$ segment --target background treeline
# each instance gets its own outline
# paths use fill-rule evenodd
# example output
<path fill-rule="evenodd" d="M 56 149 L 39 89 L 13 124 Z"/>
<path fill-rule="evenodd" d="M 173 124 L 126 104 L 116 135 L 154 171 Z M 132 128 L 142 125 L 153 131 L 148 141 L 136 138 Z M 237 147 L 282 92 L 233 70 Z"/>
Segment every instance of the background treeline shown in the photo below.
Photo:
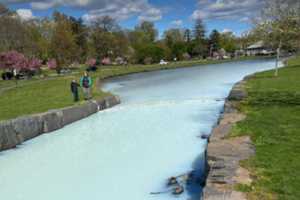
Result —
<path fill-rule="evenodd" d="M 94 58 L 101 61 L 104 58 L 108 58 L 112 61 L 120 57 L 130 63 L 138 63 L 143 64 L 158 63 L 161 59 L 170 60 L 178 59 L 177 60 L 197 58 L 205 58 L 211 55 L 213 51 L 218 51 L 222 49 L 232 54 L 236 50 L 248 44 L 243 44 L 244 40 L 236 37 L 231 33 L 220 33 L 215 30 L 207 37 L 205 27 L 200 19 L 195 21 L 194 29 L 170 29 L 165 32 L 162 37 L 158 38 L 158 31 L 152 22 L 145 21 L 140 23 L 132 30 L 122 29 L 115 20 L 107 16 L 101 17 L 89 24 L 85 24 L 82 19 L 78 19 L 58 12 L 54 12 L 51 18 L 36 19 L 28 21 L 24 21 L 15 13 L 9 10 L 2 5 L 0 8 L 0 52 L 5 52 L 14 50 L 23 54 L 28 57 L 35 57 L 42 60 L 45 64 L 49 59 L 55 59 L 59 65 L 69 65 L 73 63 L 85 63 L 88 59 Z"/>
<path fill-rule="evenodd" d="M 161 59 L 170 60 L 177 60 L 212 57 L 214 54 L 218 54 L 232 56 L 239 50 L 244 50 L 248 46 L 258 41 L 263 40 L 267 46 L 275 50 L 277 48 L 289 51 L 297 51 L 300 46 L 300 19 L 299 15 L 300 11 L 299 1 L 287 0 L 270 0 L 263 11 L 261 17 L 256 22 L 252 30 L 239 37 L 230 32 L 221 33 L 214 29 L 211 33 L 207 32 L 201 19 L 196 20 L 192 29 L 183 29 L 173 28 L 165 31 L 160 38 L 158 35 L 158 31 L 152 22 L 145 21 L 140 23 L 132 30 L 123 29 L 118 25 L 116 21 L 108 16 L 104 16 L 86 24 L 82 20 L 58 12 L 54 12 L 52 18 L 44 18 L 27 21 L 22 20 L 15 12 L 11 11 L 4 6 L 0 4 L 0 52 L 16 51 L 23 54 L 27 57 L 40 59 L 44 63 L 52 59 L 56 60 L 57 65 L 65 67 L 75 63 L 85 63 L 90 59 L 96 59 L 98 63 L 105 59 L 109 59 L 109 63 L 118 60 L 124 63 L 136 63 L 143 64 L 158 63 Z"/>

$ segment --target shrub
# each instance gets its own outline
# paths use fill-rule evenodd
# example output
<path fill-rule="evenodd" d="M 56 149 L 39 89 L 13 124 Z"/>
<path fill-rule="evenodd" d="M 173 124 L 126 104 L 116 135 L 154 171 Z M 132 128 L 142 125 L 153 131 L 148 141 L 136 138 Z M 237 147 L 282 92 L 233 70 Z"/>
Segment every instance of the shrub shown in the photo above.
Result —
<path fill-rule="evenodd" d="M 91 66 L 96 66 L 97 60 L 93 58 L 91 58 L 86 61 L 86 65 Z"/>

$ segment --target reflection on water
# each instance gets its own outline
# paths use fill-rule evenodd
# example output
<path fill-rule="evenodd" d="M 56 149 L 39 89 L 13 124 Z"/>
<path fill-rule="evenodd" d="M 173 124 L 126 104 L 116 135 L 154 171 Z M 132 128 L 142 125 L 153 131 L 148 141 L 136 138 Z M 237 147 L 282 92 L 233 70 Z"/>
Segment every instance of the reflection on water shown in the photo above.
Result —
<path fill-rule="evenodd" d="M 175 198 L 172 192 L 167 192 L 153 195 L 149 193 L 165 191 L 169 189 L 166 185 L 167 178 L 193 172 L 192 179 L 183 180 L 180 184 L 184 186 L 185 192 L 175 199 L 182 200 L 190 200 L 199 199 L 201 194 L 200 184 L 203 171 L 203 153 L 207 144 L 205 140 L 198 138 L 200 134 L 209 133 L 216 122 L 223 107 L 224 101 L 234 83 L 251 73 L 272 68 L 275 63 L 271 60 L 263 60 L 220 64 L 215 65 L 131 75 L 112 80 L 105 85 L 105 89 L 121 96 L 122 104 L 111 109 L 99 113 L 68 126 L 51 134 L 47 134 L 25 143 L 17 149 L 0 153 L 0 189 L 1 199 L 14 200 L 76 200 L 97 199 L 156 200 L 170 200 Z"/>

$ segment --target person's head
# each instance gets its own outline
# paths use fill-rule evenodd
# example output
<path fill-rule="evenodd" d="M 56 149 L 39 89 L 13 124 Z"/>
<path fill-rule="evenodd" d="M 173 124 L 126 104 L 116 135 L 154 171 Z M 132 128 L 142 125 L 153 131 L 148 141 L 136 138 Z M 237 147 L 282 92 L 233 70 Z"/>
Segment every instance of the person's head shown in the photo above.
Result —
<path fill-rule="evenodd" d="M 86 71 L 84 71 L 84 76 L 88 76 L 88 72 Z"/>
<path fill-rule="evenodd" d="M 76 80 L 74 79 L 71 81 L 74 83 L 76 83 Z"/>

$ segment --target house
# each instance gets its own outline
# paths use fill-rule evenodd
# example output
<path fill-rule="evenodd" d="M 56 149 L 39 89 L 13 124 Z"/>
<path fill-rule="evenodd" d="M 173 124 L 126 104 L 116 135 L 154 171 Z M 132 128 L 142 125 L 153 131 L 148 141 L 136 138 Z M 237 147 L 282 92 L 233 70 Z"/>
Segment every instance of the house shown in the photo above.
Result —
<path fill-rule="evenodd" d="M 270 55 L 274 54 L 274 51 L 271 49 L 267 47 L 266 46 L 263 41 L 260 41 L 251 45 L 246 48 L 246 55 L 248 56 L 265 55 Z"/>

